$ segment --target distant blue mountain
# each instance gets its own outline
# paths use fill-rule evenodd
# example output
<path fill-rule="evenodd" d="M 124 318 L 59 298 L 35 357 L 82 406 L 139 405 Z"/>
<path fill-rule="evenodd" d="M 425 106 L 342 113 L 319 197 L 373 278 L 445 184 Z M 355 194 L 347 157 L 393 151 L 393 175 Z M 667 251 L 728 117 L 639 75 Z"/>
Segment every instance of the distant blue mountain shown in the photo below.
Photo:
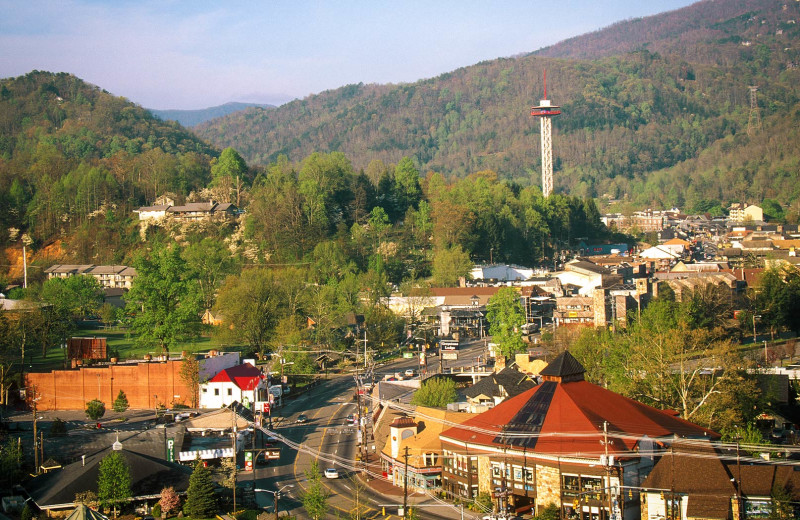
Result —
<path fill-rule="evenodd" d="M 192 110 L 162 110 L 148 109 L 153 115 L 164 121 L 171 120 L 176 121 L 185 127 L 191 127 L 210 120 L 225 116 L 229 114 L 253 107 L 257 107 L 269 109 L 276 107 L 272 105 L 264 104 L 230 102 L 219 106 L 202 109 Z"/>

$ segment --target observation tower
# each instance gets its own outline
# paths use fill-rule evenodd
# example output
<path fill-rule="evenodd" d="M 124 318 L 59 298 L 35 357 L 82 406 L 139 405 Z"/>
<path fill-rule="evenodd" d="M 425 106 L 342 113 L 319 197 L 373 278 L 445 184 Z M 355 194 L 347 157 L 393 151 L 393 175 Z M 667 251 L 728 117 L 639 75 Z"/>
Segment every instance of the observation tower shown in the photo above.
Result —
<path fill-rule="evenodd" d="M 551 118 L 561 114 L 560 106 L 552 105 L 549 99 L 547 99 L 546 78 L 546 70 L 544 76 L 544 99 L 540 99 L 540 104 L 531 108 L 531 116 L 540 118 L 541 128 L 541 149 L 542 171 L 542 192 L 545 197 L 549 196 L 552 192 L 553 188 L 553 170 L 552 147 L 552 131 Z"/>

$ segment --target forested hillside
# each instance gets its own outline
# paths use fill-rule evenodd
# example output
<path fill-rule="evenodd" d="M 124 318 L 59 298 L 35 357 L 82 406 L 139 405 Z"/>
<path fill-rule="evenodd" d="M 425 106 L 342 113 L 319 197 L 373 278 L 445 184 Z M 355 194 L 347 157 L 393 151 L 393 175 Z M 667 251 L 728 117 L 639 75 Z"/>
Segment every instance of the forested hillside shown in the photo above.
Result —
<path fill-rule="evenodd" d="M 26 233 L 39 244 L 60 237 L 70 240 L 71 248 L 83 262 L 121 262 L 127 251 L 122 245 L 137 240 L 134 227 L 127 225 L 133 215 L 131 210 L 166 192 L 185 195 L 208 184 L 210 177 L 210 161 L 218 152 L 175 123 L 163 122 L 124 98 L 116 97 L 69 74 L 34 71 L 24 76 L 0 80 L 0 207 L 0 244 L 14 238 L 12 228 Z"/>
<path fill-rule="evenodd" d="M 293 102 L 271 111 L 251 109 L 196 127 L 198 135 L 221 146 L 234 146 L 253 164 L 267 164 L 283 154 L 296 161 L 315 151 L 343 151 L 359 170 L 376 158 L 390 163 L 410 155 L 421 170 L 461 176 L 487 169 L 522 183 L 540 184 L 539 129 L 528 110 L 543 94 L 542 75 L 547 70 L 549 98 L 563 107 L 563 115 L 554 120 L 555 189 L 577 196 L 626 198 L 640 205 L 679 206 L 692 210 L 740 199 L 759 201 L 767 196 L 786 204 L 797 198 L 799 144 L 796 132 L 800 81 L 797 50 L 800 4 L 770 0 L 726 0 L 699 4 L 646 19 L 628 21 L 541 52 L 565 56 L 557 58 L 534 55 L 485 62 L 413 84 L 393 85 L 351 85 Z M 762 130 L 748 138 L 749 85 L 758 85 Z M 609 50 L 583 55 L 580 50 L 597 47 Z M 649 34 L 654 44 L 640 40 Z"/>

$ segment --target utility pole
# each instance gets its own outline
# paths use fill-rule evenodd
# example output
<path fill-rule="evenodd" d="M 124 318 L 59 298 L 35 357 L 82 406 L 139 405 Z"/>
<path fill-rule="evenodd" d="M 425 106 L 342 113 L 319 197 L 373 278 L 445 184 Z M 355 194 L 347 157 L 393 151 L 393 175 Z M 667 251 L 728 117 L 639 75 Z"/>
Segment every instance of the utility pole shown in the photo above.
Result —
<path fill-rule="evenodd" d="M 364 334 L 364 340 L 363 338 L 364 346 L 364 365 L 366 371 L 367 365 L 367 334 L 365 329 Z"/>
<path fill-rule="evenodd" d="M 232 438 L 233 460 L 233 512 L 237 511 L 236 510 L 236 490 L 237 474 L 236 439 L 236 413 L 235 409 L 231 407 L 232 415 Z"/>
<path fill-rule="evenodd" d="M 608 513 L 608 518 L 610 519 L 612 515 L 611 485 L 611 462 L 609 457 L 608 448 L 609 444 L 607 427 L 608 427 L 607 421 L 604 421 L 603 426 L 603 434 L 604 438 L 603 442 L 604 446 L 604 452 L 605 462 L 604 464 L 606 472 L 606 479 L 607 483 L 606 490 Z"/>
<path fill-rule="evenodd" d="M 33 441 L 35 464 L 35 472 L 38 476 L 39 470 L 39 440 L 37 427 L 38 425 L 38 416 L 37 407 L 36 403 L 38 399 L 36 397 L 36 387 L 35 384 L 32 388 L 33 395 L 32 400 L 33 426 Z"/>
<path fill-rule="evenodd" d="M 407 488 L 408 480 L 408 465 L 409 449 L 407 445 L 404 449 L 405 468 L 404 473 L 404 487 L 403 510 L 403 516 L 405 517 L 407 514 L 407 509 L 408 487 Z"/>

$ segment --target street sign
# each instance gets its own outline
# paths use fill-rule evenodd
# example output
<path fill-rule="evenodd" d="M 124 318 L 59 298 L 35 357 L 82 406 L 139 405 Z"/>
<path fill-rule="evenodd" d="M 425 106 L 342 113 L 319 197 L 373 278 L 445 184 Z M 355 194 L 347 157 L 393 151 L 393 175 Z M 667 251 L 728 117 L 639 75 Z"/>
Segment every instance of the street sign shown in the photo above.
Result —
<path fill-rule="evenodd" d="M 243 468 L 247 471 L 252 471 L 253 469 L 253 452 L 251 451 L 246 451 L 245 454 L 245 468 Z"/>
<path fill-rule="evenodd" d="M 414 353 L 412 352 L 403 352 L 403 358 L 411 359 L 415 357 Z"/>
<path fill-rule="evenodd" d="M 458 352 L 453 352 L 441 351 L 441 356 L 443 360 L 457 360 L 458 358 Z"/>
<path fill-rule="evenodd" d="M 175 462 L 174 455 L 174 439 L 171 438 L 167 440 L 167 461 L 171 462 Z"/>
<path fill-rule="evenodd" d="M 270 405 L 268 402 L 264 402 L 266 403 L 263 403 L 263 413 L 270 413 Z"/>

